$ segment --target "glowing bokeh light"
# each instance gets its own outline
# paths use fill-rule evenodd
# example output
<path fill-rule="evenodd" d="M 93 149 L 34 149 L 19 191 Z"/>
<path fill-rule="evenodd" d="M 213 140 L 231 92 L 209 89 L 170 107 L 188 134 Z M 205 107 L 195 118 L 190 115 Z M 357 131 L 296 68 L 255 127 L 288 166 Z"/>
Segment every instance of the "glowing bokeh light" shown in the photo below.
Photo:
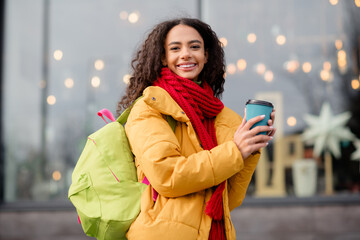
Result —
<path fill-rule="evenodd" d="M 60 50 L 55 50 L 53 54 L 54 59 L 58 61 L 60 61 L 61 60 L 63 56 L 63 52 Z"/>
<path fill-rule="evenodd" d="M 130 74 L 125 74 L 123 77 L 123 81 L 125 84 L 129 84 L 131 76 Z"/>
<path fill-rule="evenodd" d="M 47 98 L 47 103 L 50 105 L 54 105 L 56 102 L 56 97 L 53 95 L 49 95 Z"/>
<path fill-rule="evenodd" d="M 224 48 L 225 47 L 226 47 L 228 43 L 228 41 L 225 37 L 221 37 L 219 40 Z"/>
<path fill-rule="evenodd" d="M 236 68 L 235 64 L 232 64 L 232 63 L 228 65 L 227 68 L 227 72 L 231 75 L 235 74 L 236 70 Z"/>
<path fill-rule="evenodd" d="M 62 175 L 61 175 L 60 171 L 56 171 L 58 170 L 54 171 L 52 174 L 52 177 L 54 181 L 58 181 L 61 180 Z"/>
<path fill-rule="evenodd" d="M 327 61 L 323 63 L 323 69 L 329 71 L 331 70 L 331 63 Z"/>
<path fill-rule="evenodd" d="M 359 89 L 360 85 L 360 83 L 358 79 L 354 79 L 351 81 L 351 85 L 354 90 Z"/>
<path fill-rule="evenodd" d="M 251 33 L 247 35 L 247 39 L 249 43 L 255 43 L 257 39 L 257 37 L 255 33 Z"/>
<path fill-rule="evenodd" d="M 311 63 L 309 62 L 304 62 L 302 66 L 302 70 L 306 73 L 309 73 L 311 71 L 312 67 Z"/>
<path fill-rule="evenodd" d="M 343 47 L 343 43 L 342 40 L 336 40 L 335 42 L 335 46 L 337 50 L 339 50 Z"/>
<path fill-rule="evenodd" d="M 95 69 L 99 71 L 103 70 L 105 65 L 104 61 L 100 59 L 99 59 L 95 61 L 94 64 Z"/>
<path fill-rule="evenodd" d="M 129 14 L 128 19 L 129 22 L 134 24 L 134 23 L 138 22 L 139 18 L 140 18 L 140 14 L 137 12 L 131 12 L 133 13 Z"/>
<path fill-rule="evenodd" d="M 355 5 L 360 8 L 360 0 L 355 0 Z"/>
<path fill-rule="evenodd" d="M 99 77 L 97 76 L 93 76 L 95 77 L 92 77 L 91 81 L 91 85 L 95 88 L 98 88 L 100 85 L 101 81 Z"/>
<path fill-rule="evenodd" d="M 66 78 L 64 82 L 65 87 L 68 88 L 73 88 L 74 84 L 74 80 L 71 78 Z"/>
<path fill-rule="evenodd" d="M 266 70 L 266 66 L 262 63 L 260 63 L 256 65 L 256 71 L 259 75 L 263 75 Z"/>
<path fill-rule="evenodd" d="M 239 59 L 237 62 L 237 67 L 240 71 L 244 71 L 246 69 L 247 65 L 247 63 L 245 59 Z"/>
<path fill-rule="evenodd" d="M 276 41 L 278 45 L 284 45 L 286 42 L 286 37 L 283 35 L 279 35 L 276 37 Z"/>
<path fill-rule="evenodd" d="M 330 79 L 330 72 L 326 70 L 321 70 L 320 75 L 321 79 L 326 82 L 327 81 L 331 80 Z"/>
<path fill-rule="evenodd" d="M 264 73 L 264 78 L 266 82 L 272 82 L 274 77 L 273 72 L 269 70 Z"/>
<path fill-rule="evenodd" d="M 296 125 L 297 121 L 297 120 L 294 116 L 290 116 L 287 120 L 287 122 L 288 126 L 293 127 Z"/>

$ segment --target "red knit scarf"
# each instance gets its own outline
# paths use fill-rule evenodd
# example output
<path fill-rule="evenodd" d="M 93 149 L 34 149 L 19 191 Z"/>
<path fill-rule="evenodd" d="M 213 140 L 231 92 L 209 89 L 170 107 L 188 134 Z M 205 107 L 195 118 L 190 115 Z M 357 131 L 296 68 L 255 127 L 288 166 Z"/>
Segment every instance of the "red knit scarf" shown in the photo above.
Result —
<path fill-rule="evenodd" d="M 179 76 L 175 74 L 168 68 L 162 68 L 161 75 L 154 84 L 155 86 L 159 86 L 166 90 L 184 111 L 189 118 L 199 138 L 203 148 L 206 150 L 210 150 L 216 146 L 217 146 L 217 142 L 214 121 L 218 113 L 223 109 L 224 105 L 219 99 L 215 97 L 211 88 L 205 81 L 202 83 L 202 87 L 190 80 Z M 223 204 L 222 193 L 225 187 L 225 181 L 218 185 L 207 204 L 205 211 L 212 219 L 212 223 L 209 238 L 209 240 L 225 240 L 223 216 Z"/>

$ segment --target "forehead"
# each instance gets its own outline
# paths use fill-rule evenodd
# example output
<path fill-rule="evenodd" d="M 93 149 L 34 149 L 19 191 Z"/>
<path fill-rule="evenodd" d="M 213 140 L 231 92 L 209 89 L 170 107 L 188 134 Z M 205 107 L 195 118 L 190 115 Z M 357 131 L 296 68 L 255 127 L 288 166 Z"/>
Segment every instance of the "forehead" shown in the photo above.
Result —
<path fill-rule="evenodd" d="M 189 42 L 195 40 L 197 40 L 203 43 L 203 40 L 201 36 L 197 30 L 192 27 L 185 25 L 177 25 L 171 29 L 168 33 L 165 41 L 166 45 L 173 42 L 185 42 L 183 43 Z"/>

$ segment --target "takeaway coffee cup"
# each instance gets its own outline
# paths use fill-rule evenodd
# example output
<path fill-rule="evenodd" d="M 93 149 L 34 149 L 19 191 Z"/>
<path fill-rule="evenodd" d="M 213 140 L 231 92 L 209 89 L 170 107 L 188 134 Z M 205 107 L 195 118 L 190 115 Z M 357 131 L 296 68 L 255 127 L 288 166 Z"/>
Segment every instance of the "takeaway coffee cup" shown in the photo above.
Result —
<path fill-rule="evenodd" d="M 265 118 L 259 122 L 255 123 L 252 127 L 253 128 L 257 126 L 267 125 L 269 119 L 273 109 L 273 104 L 269 102 L 261 100 L 260 100 L 251 99 L 246 102 L 246 121 L 247 121 L 257 116 L 261 115 L 265 115 Z M 266 135 L 266 132 L 262 132 L 258 133 L 261 134 Z"/>

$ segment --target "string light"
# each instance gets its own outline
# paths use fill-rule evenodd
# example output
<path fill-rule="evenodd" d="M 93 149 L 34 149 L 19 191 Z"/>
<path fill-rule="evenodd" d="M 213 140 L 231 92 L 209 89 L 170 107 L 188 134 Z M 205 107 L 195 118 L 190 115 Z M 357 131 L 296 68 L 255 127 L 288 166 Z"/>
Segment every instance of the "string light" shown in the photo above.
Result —
<path fill-rule="evenodd" d="M 61 180 L 62 175 L 61 175 L 60 171 L 56 171 L 58 170 L 54 171 L 52 174 L 52 177 L 54 181 L 58 181 Z"/>
<path fill-rule="evenodd" d="M 100 85 L 101 81 L 99 77 L 95 76 L 94 77 L 93 76 L 91 80 L 91 84 L 94 88 L 98 88 Z"/>
<path fill-rule="evenodd" d="M 225 37 L 221 37 L 219 40 L 224 48 L 225 47 L 226 47 L 228 43 L 228 41 Z"/>
<path fill-rule="evenodd" d="M 73 88 L 74 84 L 74 80 L 71 78 L 66 78 L 64 82 L 65 87 L 68 88 Z"/>
<path fill-rule="evenodd" d="M 283 35 L 279 35 L 276 37 L 276 41 L 278 45 L 284 45 L 286 42 L 286 37 Z"/>
<path fill-rule="evenodd" d="M 360 0 L 355 0 L 355 5 L 358 7 L 360 7 Z"/>
<path fill-rule="evenodd" d="M 129 14 L 128 19 L 129 22 L 134 24 L 134 23 L 138 22 L 139 18 L 140 18 L 140 14 L 137 12 L 131 12 L 133 13 Z"/>
<path fill-rule="evenodd" d="M 296 125 L 297 121 L 297 120 L 294 116 L 290 116 L 287 120 L 287 122 L 288 126 L 293 127 Z"/>
<path fill-rule="evenodd" d="M 309 73 L 311 71 L 312 67 L 311 63 L 309 62 L 304 62 L 302 66 L 302 70 L 306 73 Z"/>
<path fill-rule="evenodd" d="M 264 78 L 266 82 L 272 82 L 274 77 L 273 72 L 269 70 L 264 73 Z"/>
<path fill-rule="evenodd" d="M 289 73 L 293 73 L 298 69 L 300 65 L 298 61 L 296 60 L 293 60 L 285 62 L 284 67 Z"/>
<path fill-rule="evenodd" d="M 326 82 L 330 80 L 330 72 L 326 70 L 322 69 L 324 70 L 321 70 L 320 74 L 320 78 L 324 81 Z"/>
<path fill-rule="evenodd" d="M 235 64 L 232 64 L 232 63 L 228 65 L 227 68 L 227 72 L 231 75 L 235 74 L 236 70 L 236 68 Z"/>
<path fill-rule="evenodd" d="M 255 43 L 257 38 L 256 34 L 255 33 L 251 33 L 247 35 L 247 39 L 249 43 Z"/>
<path fill-rule="evenodd" d="M 54 59 L 58 61 L 60 61 L 61 60 L 63 56 L 63 52 L 60 50 L 55 50 L 53 54 Z"/>
<path fill-rule="evenodd" d="M 360 85 L 360 83 L 358 79 L 354 79 L 351 81 L 351 85 L 354 90 L 359 89 Z"/>
<path fill-rule="evenodd" d="M 343 43 L 342 40 L 336 40 L 335 42 L 335 46 L 337 50 L 339 50 L 343 47 Z"/>
<path fill-rule="evenodd" d="M 327 61 L 326 60 L 323 64 L 323 69 L 329 71 L 331 70 L 331 63 Z"/>
<path fill-rule="evenodd" d="M 95 69 L 99 71 L 103 70 L 105 65 L 103 60 L 99 59 L 95 61 L 94 64 Z"/>
<path fill-rule="evenodd" d="M 49 95 L 47 98 L 47 103 L 50 105 L 54 105 L 56 102 L 56 97 L 53 95 Z"/>
<path fill-rule="evenodd" d="M 266 66 L 262 63 L 260 63 L 256 65 L 256 71 L 259 75 L 263 75 L 266 70 Z"/>
<path fill-rule="evenodd" d="M 339 50 L 337 55 L 338 59 L 337 60 L 339 69 L 341 73 L 345 73 L 347 68 L 346 52 L 343 50 Z"/>
<path fill-rule="evenodd" d="M 130 74 L 125 74 L 123 77 L 123 81 L 125 84 L 129 84 L 131 76 Z"/>
<path fill-rule="evenodd" d="M 237 62 L 237 67 L 240 71 L 244 71 L 246 69 L 247 65 L 247 64 L 246 60 L 242 59 L 239 59 Z"/>
<path fill-rule="evenodd" d="M 335 5 L 338 4 L 338 0 L 329 0 L 329 1 L 331 5 Z"/>

